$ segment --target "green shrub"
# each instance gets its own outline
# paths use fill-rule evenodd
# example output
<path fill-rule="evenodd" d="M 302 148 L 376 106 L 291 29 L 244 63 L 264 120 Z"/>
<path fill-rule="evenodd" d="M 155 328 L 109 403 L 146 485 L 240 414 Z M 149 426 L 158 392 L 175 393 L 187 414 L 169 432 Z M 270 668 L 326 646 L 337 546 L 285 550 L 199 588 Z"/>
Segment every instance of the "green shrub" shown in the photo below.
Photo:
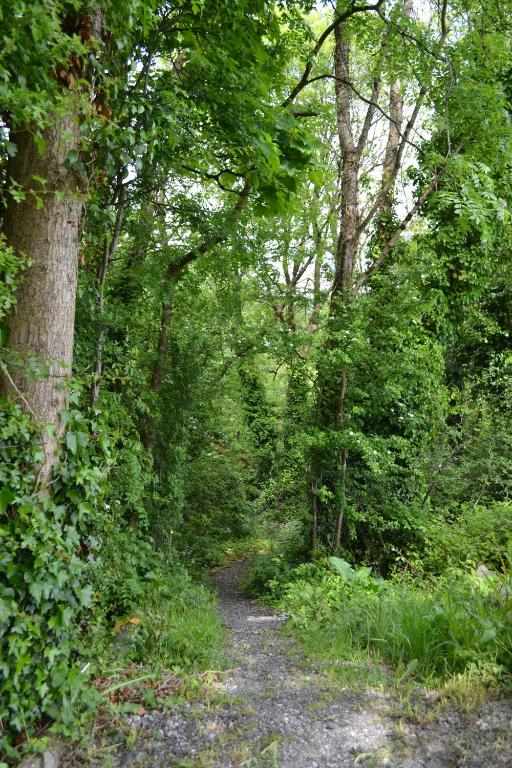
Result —
<path fill-rule="evenodd" d="M 149 663 L 179 668 L 188 672 L 219 667 L 219 652 L 222 645 L 222 629 L 216 603 L 210 591 L 203 585 L 193 584 L 184 570 L 179 569 L 170 577 L 161 573 L 156 574 L 135 614 L 141 623 L 132 626 L 120 648 L 118 644 L 119 655 L 132 662 L 145 664 Z"/>
<path fill-rule="evenodd" d="M 300 521 L 292 521 L 279 525 L 269 526 L 270 544 L 266 552 L 254 555 L 242 578 L 242 586 L 247 595 L 254 597 L 271 594 L 275 598 L 279 595 L 281 586 L 300 572 L 296 568 L 297 563 L 300 563 L 304 555 L 304 538 Z"/>
<path fill-rule="evenodd" d="M 490 567 L 501 568 L 508 543 L 512 538 L 512 503 L 505 501 L 478 505 L 465 505 L 459 513 L 446 520 L 436 516 L 424 526 L 425 545 L 421 558 L 426 570 L 441 574 L 447 567 L 455 567 L 465 564 L 474 565 L 484 564 Z"/>
<path fill-rule="evenodd" d="M 91 615 L 78 642 L 84 647 L 93 648 L 92 656 L 100 659 L 99 668 L 110 663 L 178 666 L 187 671 L 204 668 L 217 661 L 222 633 L 217 608 L 210 591 L 202 585 L 194 583 L 172 549 L 158 549 L 150 537 L 145 536 L 133 526 L 125 524 L 119 512 L 109 512 L 98 517 L 88 540 L 88 549 L 91 559 L 88 568 L 88 577 L 94 594 Z"/>
<path fill-rule="evenodd" d="M 272 591 L 272 588 L 278 584 L 285 583 L 291 572 L 292 568 L 286 561 L 283 553 L 273 555 L 267 553 L 263 554 L 256 554 L 251 561 L 242 578 L 241 585 L 245 593 L 251 597 L 256 597 L 261 596 Z"/>
<path fill-rule="evenodd" d="M 372 578 L 366 569 L 333 568 L 332 562 L 330 568 L 317 566 L 308 570 L 300 567 L 301 578 L 288 582 L 278 606 L 290 614 L 292 625 L 307 648 L 313 653 L 332 658 L 349 659 L 362 651 L 372 654 L 375 658 L 388 661 L 425 681 L 443 681 L 472 667 L 490 669 L 495 678 L 512 674 L 512 581 L 510 573 L 479 576 L 474 572 L 450 571 L 434 585 L 424 581 L 399 580 L 387 581 Z"/>
<path fill-rule="evenodd" d="M 135 609 L 145 597 L 148 585 L 155 577 L 155 571 L 165 568 L 164 553 L 157 551 L 151 541 L 144 538 L 134 527 L 123 525 L 123 521 L 108 515 L 99 520 L 88 540 L 88 548 L 92 558 L 89 567 L 89 578 L 93 588 L 95 612 L 99 620 L 108 621 L 124 616 Z M 168 562 L 167 571 L 171 565 L 171 571 L 173 566 Z"/>
<path fill-rule="evenodd" d="M 215 564 L 219 554 L 219 546 L 232 539 L 244 537 L 249 531 L 249 522 L 253 514 L 253 504 L 248 495 L 248 474 L 234 457 L 212 450 L 205 452 L 191 463 L 185 482 L 186 493 L 182 528 L 176 539 L 180 550 L 187 556 L 197 562 L 210 565 Z"/>

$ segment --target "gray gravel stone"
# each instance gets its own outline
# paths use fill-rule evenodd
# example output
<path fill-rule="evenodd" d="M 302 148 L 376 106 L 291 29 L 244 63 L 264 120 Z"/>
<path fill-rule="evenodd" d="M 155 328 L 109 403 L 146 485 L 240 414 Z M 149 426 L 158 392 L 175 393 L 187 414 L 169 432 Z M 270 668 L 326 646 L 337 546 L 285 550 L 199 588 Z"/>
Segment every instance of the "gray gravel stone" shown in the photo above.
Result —
<path fill-rule="evenodd" d="M 64 746 L 58 742 L 52 742 L 49 746 L 42 754 L 38 755 L 29 756 L 20 763 L 18 768 L 59 768 L 63 760 Z"/>

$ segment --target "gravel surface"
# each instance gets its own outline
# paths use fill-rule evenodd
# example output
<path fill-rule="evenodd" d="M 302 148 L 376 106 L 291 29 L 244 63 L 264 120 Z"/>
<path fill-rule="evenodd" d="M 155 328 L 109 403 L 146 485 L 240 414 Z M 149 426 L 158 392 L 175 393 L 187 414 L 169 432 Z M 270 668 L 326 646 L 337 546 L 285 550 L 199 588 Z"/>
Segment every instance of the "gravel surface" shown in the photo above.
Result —
<path fill-rule="evenodd" d="M 170 768 L 174 767 L 251 768 L 377 768 L 381 765 L 402 768 L 512 768 L 512 704 L 510 700 L 488 701 L 479 711 L 466 714 L 447 710 L 438 717 L 428 718 L 428 710 L 434 706 L 426 694 L 421 703 L 425 714 L 419 725 L 397 714 L 397 703 L 389 692 L 365 690 L 355 693 L 335 686 L 311 668 L 295 651 L 291 640 L 278 631 L 285 618 L 242 596 L 237 584 L 244 564 L 236 563 L 217 572 L 215 576 L 223 620 L 229 631 L 228 657 L 230 669 L 223 681 L 225 704 L 187 704 L 173 712 L 157 712 L 128 716 L 128 725 L 132 732 L 131 748 L 123 748 L 109 764 L 121 768 Z"/>

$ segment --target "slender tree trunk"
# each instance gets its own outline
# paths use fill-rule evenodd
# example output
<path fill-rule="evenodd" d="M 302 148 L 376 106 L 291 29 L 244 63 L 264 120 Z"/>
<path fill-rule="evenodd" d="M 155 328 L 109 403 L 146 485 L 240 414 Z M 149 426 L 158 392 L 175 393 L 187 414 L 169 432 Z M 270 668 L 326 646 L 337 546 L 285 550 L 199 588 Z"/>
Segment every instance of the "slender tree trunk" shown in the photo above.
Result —
<path fill-rule="evenodd" d="M 79 121 L 76 109 L 70 109 L 68 115 L 57 118 L 44 135 L 45 149 L 41 156 L 29 130 L 15 133 L 10 138 L 16 146 L 16 155 L 8 160 L 7 177 L 14 180 L 25 193 L 25 199 L 18 204 L 9 196 L 5 217 L 5 236 L 17 254 L 25 256 L 31 261 L 16 295 L 17 304 L 8 317 L 10 360 L 10 376 L 3 381 L 3 392 L 15 398 L 21 394 L 41 425 L 53 424 L 53 431 L 44 432 L 45 459 L 41 472 L 42 483 L 47 486 L 56 457 L 57 445 L 62 428 L 58 415 L 67 405 L 66 383 L 72 371 L 75 305 L 78 268 L 80 222 L 84 195 L 76 173 L 63 165 L 68 153 L 79 149 Z M 39 203 L 29 191 L 41 185 L 34 180 L 35 175 L 47 180 L 44 189 L 40 189 Z M 34 360 L 47 374 L 34 377 L 28 374 Z"/>
<path fill-rule="evenodd" d="M 311 313 L 309 319 L 309 331 L 315 332 L 322 305 L 321 282 L 321 270 L 323 258 L 322 239 L 322 234 L 320 228 L 316 219 L 313 221 L 313 229 L 315 249 L 316 255 L 315 254 L 313 281 L 313 304 Z"/>
<path fill-rule="evenodd" d="M 103 370 L 103 349 L 105 341 L 106 332 L 103 322 L 105 303 L 105 290 L 109 265 L 117 249 L 122 229 L 124 214 L 124 189 L 121 185 L 117 198 L 117 204 L 116 217 L 112 239 L 106 239 L 103 258 L 98 269 L 98 305 L 97 309 L 100 328 L 96 346 L 94 372 L 94 377 L 91 389 L 91 407 L 95 407 L 98 401 Z"/>
<path fill-rule="evenodd" d="M 359 240 L 358 182 L 360 158 L 360 149 L 355 143 L 353 134 L 350 104 L 350 43 L 344 39 L 345 30 L 340 26 L 335 29 L 335 48 L 334 53 L 336 109 L 338 134 L 342 155 L 341 186 L 341 210 L 340 225 L 335 257 L 335 273 L 331 298 L 331 316 L 336 313 L 336 305 L 350 288 L 358 252 Z"/>
<path fill-rule="evenodd" d="M 375 74 L 372 90 L 372 98 L 359 137 L 355 136 L 353 119 L 351 111 L 351 73 L 350 69 L 351 43 L 346 29 L 341 25 L 335 28 L 334 60 L 336 117 L 338 137 L 341 151 L 341 206 L 335 256 L 335 271 L 329 310 L 332 331 L 339 330 L 345 310 L 352 298 L 352 286 L 360 239 L 359 189 L 359 176 L 361 157 L 367 141 L 380 85 L 379 72 Z M 347 374 L 345 370 L 334 370 L 328 366 L 326 370 L 319 372 L 319 388 L 317 408 L 318 421 L 322 428 L 336 424 L 339 430 L 343 428 L 345 400 L 347 388 Z M 324 476 L 324 482 L 328 484 L 335 497 L 340 496 L 342 507 L 337 513 L 334 534 L 334 547 L 338 548 L 341 538 L 344 509 L 344 493 L 348 456 L 347 450 L 343 450 L 336 456 L 329 473 L 325 472 L 325 458 L 320 456 L 315 472 Z M 326 340 L 326 359 L 331 350 L 339 345 L 339 340 L 334 337 Z M 316 500 L 317 516 L 321 513 L 321 504 Z"/>
<path fill-rule="evenodd" d="M 346 477 L 348 456 L 348 452 L 345 448 L 341 454 L 340 468 L 341 478 L 341 508 L 337 520 L 334 541 L 334 549 L 338 551 L 340 544 L 343 525 L 346 490 Z M 338 419 L 338 425 L 341 430 L 343 428 L 345 415 L 345 400 L 348 382 L 346 372 L 343 370 L 342 375 L 340 393 Z"/>
<path fill-rule="evenodd" d="M 388 122 L 388 131 L 384 156 L 381 186 L 381 198 L 379 206 L 380 220 L 379 227 L 384 238 L 386 234 L 386 219 L 392 214 L 396 179 L 398 171 L 400 149 L 401 145 L 403 124 L 403 88 L 399 76 L 391 82 L 389 89 L 388 108 L 389 117 Z M 412 0 L 404 0 L 403 5 L 404 13 L 409 17 L 412 11 Z"/>
<path fill-rule="evenodd" d="M 162 307 L 159 335 L 156 353 L 152 368 L 149 388 L 150 392 L 158 396 L 160 393 L 167 355 L 168 344 L 171 327 L 174 299 L 176 288 L 181 269 L 177 269 L 171 274 L 169 274 L 168 291 Z M 156 446 L 156 421 L 152 412 L 150 413 L 145 421 L 142 437 L 142 442 L 145 448 L 154 451 Z"/>
<path fill-rule="evenodd" d="M 383 164 L 383 186 L 387 185 L 393 178 L 399 150 L 403 118 L 403 106 L 402 87 L 399 79 L 397 79 L 390 85 L 389 96 L 389 123 L 387 140 Z M 389 205 L 389 195 L 393 195 L 393 188 L 388 188 L 386 198 L 381 205 L 381 210 Z"/>

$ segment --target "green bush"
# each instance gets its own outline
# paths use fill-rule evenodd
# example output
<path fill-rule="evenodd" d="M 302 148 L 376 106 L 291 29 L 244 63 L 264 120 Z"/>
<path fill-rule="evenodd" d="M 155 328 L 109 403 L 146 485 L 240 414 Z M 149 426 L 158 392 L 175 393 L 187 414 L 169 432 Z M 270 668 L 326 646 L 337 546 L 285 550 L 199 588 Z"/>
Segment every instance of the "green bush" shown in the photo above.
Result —
<path fill-rule="evenodd" d="M 78 641 L 84 647 L 93 648 L 92 658 L 99 659 L 99 667 L 130 664 L 177 666 L 188 672 L 217 664 L 222 632 L 216 604 L 211 592 L 203 585 L 194 583 L 186 570 L 173 553 L 160 551 L 133 529 L 123 530 L 110 516 L 94 542 L 95 556 L 88 570 L 94 592 L 91 617 Z"/>
<path fill-rule="evenodd" d="M 219 667 L 219 651 L 222 646 L 222 629 L 216 603 L 210 591 L 203 585 L 193 584 L 183 568 L 173 572 L 172 578 L 162 573 L 155 574 L 155 579 L 149 584 L 144 597 L 135 613 L 141 623 L 131 626 L 120 646 L 115 640 L 119 655 L 132 662 L 144 664 L 149 663 L 179 668 L 188 672 Z"/>
<path fill-rule="evenodd" d="M 292 568 L 286 561 L 282 553 L 273 555 L 266 553 L 264 554 L 256 554 L 245 572 L 241 581 L 241 585 L 245 593 L 251 597 L 256 597 L 261 596 L 272 591 L 273 587 L 285 582 L 290 575 Z"/>
<path fill-rule="evenodd" d="M 307 648 L 314 654 L 330 658 L 347 659 L 362 651 L 372 654 L 375 658 L 388 661 L 425 681 L 443 681 L 472 667 L 490 669 L 495 679 L 512 674 L 512 579 L 510 573 L 483 576 L 459 570 L 450 571 L 436 583 L 398 579 L 387 581 L 373 578 L 367 568 L 352 569 L 347 562 L 343 568 L 336 568 L 332 562 L 330 568 L 318 566 L 308 569 L 300 567 L 301 578 L 288 582 L 278 606 L 290 614 L 292 625 Z"/>
<path fill-rule="evenodd" d="M 424 526 L 424 549 L 421 559 L 426 570 L 436 573 L 441 573 L 448 567 L 455 567 L 462 564 L 477 565 L 484 564 L 490 567 L 501 568 L 508 543 L 512 538 L 512 504 L 508 500 L 480 505 L 465 505 L 459 513 L 448 520 L 436 516 Z"/>
<path fill-rule="evenodd" d="M 164 554 L 160 552 L 132 526 L 122 526 L 122 520 L 117 520 L 110 515 L 99 520 L 88 540 L 88 548 L 92 558 L 89 567 L 89 579 L 93 588 L 95 612 L 99 620 L 107 622 L 115 618 L 122 617 L 134 610 L 145 597 L 148 585 L 155 577 L 155 571 L 164 568 L 165 563 Z"/>
<path fill-rule="evenodd" d="M 249 596 L 254 597 L 271 594 L 275 599 L 280 593 L 280 589 L 287 581 L 300 573 L 295 566 L 304 558 L 304 546 L 303 527 L 300 521 L 291 521 L 280 525 L 268 526 L 268 533 L 271 537 L 267 551 L 255 554 L 244 574 L 242 581 L 242 587 Z"/>
<path fill-rule="evenodd" d="M 194 561 L 211 565 L 218 559 L 219 546 L 232 539 L 241 538 L 249 532 L 249 522 L 253 513 L 253 504 L 248 495 L 248 474 L 242 467 L 238 459 L 213 450 L 201 454 L 190 466 L 185 482 L 185 507 L 183 513 L 183 524 L 177 539 L 178 548 Z"/>

